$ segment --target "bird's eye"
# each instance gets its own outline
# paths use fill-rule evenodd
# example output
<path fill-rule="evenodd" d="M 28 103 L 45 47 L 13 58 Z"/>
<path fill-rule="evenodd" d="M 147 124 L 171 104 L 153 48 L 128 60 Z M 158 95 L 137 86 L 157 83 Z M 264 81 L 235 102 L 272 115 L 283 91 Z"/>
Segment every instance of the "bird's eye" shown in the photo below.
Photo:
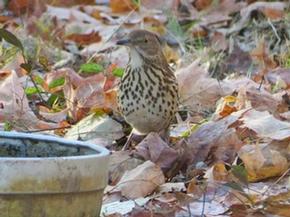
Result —
<path fill-rule="evenodd" d="M 144 42 L 147 43 L 148 41 L 148 39 L 145 39 Z"/>

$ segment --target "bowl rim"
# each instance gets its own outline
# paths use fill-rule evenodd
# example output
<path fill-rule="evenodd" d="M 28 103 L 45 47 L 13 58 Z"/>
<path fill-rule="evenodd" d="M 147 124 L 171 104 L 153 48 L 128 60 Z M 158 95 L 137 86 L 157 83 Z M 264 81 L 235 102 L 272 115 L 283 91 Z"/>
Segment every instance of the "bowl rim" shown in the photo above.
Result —
<path fill-rule="evenodd" d="M 5 138 L 28 139 L 53 142 L 59 143 L 66 146 L 79 146 L 93 149 L 94 150 L 99 153 L 84 155 L 71 156 L 51 157 L 1 157 L 0 155 L 0 161 L 7 160 L 24 160 L 24 161 L 28 160 L 30 161 L 44 159 L 54 160 L 59 159 L 76 160 L 94 158 L 98 157 L 99 158 L 108 156 L 111 152 L 109 150 L 99 145 L 94 144 L 87 142 L 69 139 L 64 138 L 51 135 L 42 134 L 38 133 L 27 133 L 11 131 L 10 132 L 4 131 L 0 131 L 0 139 Z"/>

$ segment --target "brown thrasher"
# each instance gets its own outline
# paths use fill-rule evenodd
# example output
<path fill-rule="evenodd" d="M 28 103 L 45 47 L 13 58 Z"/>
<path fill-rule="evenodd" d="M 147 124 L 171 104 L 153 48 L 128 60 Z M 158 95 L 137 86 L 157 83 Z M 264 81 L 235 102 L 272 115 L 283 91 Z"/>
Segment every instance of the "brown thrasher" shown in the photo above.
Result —
<path fill-rule="evenodd" d="M 173 117 L 174 117 L 178 106 L 178 85 L 173 72 L 170 68 L 162 51 L 160 40 L 157 35 L 145 30 L 134 30 L 129 34 L 127 38 L 117 42 L 118 45 L 125 45 L 129 47 L 129 61 L 123 76 L 119 84 L 118 99 L 119 108 L 125 119 L 135 130 L 141 134 L 147 134 L 151 132 L 156 132 L 161 133 L 167 130 Z"/>

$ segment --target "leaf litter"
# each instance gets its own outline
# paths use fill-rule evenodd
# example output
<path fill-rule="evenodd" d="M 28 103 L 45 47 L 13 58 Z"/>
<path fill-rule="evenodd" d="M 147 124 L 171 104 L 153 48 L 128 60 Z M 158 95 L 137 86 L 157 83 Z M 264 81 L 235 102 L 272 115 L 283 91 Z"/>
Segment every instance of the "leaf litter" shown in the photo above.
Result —
<path fill-rule="evenodd" d="M 79 5 L 77 1 L 69 3 L 65 1 L 26 1 L 14 0 L 5 5 L 0 4 L 1 11 L 0 18 L 0 129 L 29 132 L 40 131 L 70 138 L 86 140 L 109 148 L 112 153 L 109 174 L 109 184 L 105 191 L 102 216 L 248 216 L 289 216 L 289 197 L 290 103 L 290 48 L 289 3 L 282 1 L 273 2 L 221 0 L 172 1 L 124 0 L 93 1 Z M 175 71 L 179 86 L 181 104 L 171 129 L 169 141 L 165 141 L 156 133 L 152 133 L 126 151 L 120 150 L 131 130 L 117 110 L 116 88 L 128 60 L 126 49 L 117 47 L 115 42 L 133 29 L 143 28 L 158 33 L 161 37 L 166 58 Z"/>

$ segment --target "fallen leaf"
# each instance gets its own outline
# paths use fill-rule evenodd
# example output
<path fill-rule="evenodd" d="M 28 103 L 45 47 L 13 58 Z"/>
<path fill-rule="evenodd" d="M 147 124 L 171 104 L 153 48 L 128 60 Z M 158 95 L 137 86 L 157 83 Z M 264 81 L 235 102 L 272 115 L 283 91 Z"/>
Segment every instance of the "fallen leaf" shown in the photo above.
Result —
<path fill-rule="evenodd" d="M 151 217 L 152 215 L 152 211 L 150 211 L 144 208 L 141 208 L 137 207 L 139 208 L 134 208 L 132 212 L 127 216 L 130 217 Z"/>
<path fill-rule="evenodd" d="M 284 18 L 285 16 L 285 11 L 283 10 L 284 8 L 281 4 L 280 8 L 278 4 L 274 5 L 274 8 L 273 5 L 271 5 L 267 7 L 268 6 L 264 7 L 260 7 L 262 8 L 260 9 L 264 15 L 268 18 L 272 20 L 280 20 Z"/>
<path fill-rule="evenodd" d="M 232 96 L 225 96 L 227 97 L 222 97 L 218 102 L 218 104 L 215 113 L 218 117 L 218 118 L 222 118 L 226 116 L 227 116 L 233 112 L 237 111 L 237 109 L 235 105 L 236 99 L 236 97 Z"/>
<path fill-rule="evenodd" d="M 144 140 L 136 146 L 136 150 L 135 154 L 142 157 L 145 160 L 149 160 L 153 162 L 159 166 L 163 171 L 167 171 L 172 168 L 172 166 L 178 158 L 178 152 L 172 148 L 171 148 L 162 140 L 158 134 L 159 133 L 153 133 L 153 132 L 148 134 Z"/>
<path fill-rule="evenodd" d="M 219 162 L 215 164 L 214 164 L 212 168 L 212 172 L 213 180 L 220 182 L 222 181 L 224 182 L 229 181 L 229 173 L 226 168 L 224 163 L 220 162 Z"/>
<path fill-rule="evenodd" d="M 38 119 L 33 112 L 29 106 L 27 98 L 21 85 L 20 78 L 16 74 L 14 70 L 10 71 L 0 71 L 0 90 L 1 102 L 3 109 L 0 110 L 0 121 L 3 122 L 8 121 L 15 129 L 22 130 L 45 129 L 52 129 L 57 127 L 58 125 L 53 123 L 49 123 Z"/>
<path fill-rule="evenodd" d="M 47 120 L 49 120 L 53 122 L 58 123 L 62 121 L 66 120 L 67 116 L 67 114 L 68 110 L 66 109 L 63 110 L 59 112 L 55 112 L 47 110 L 47 108 L 42 106 L 38 107 L 39 109 L 39 114 Z"/>
<path fill-rule="evenodd" d="M 193 194 L 195 197 L 196 198 L 200 198 L 204 193 L 204 191 L 203 186 L 202 186 L 198 183 L 198 179 L 196 178 L 192 178 L 188 184 L 187 191 L 185 191 L 189 194 Z"/>
<path fill-rule="evenodd" d="M 203 10 L 207 8 L 211 5 L 213 1 L 211 0 L 196 0 L 198 1 L 194 1 L 194 6 L 195 6 L 197 10 Z"/>
<path fill-rule="evenodd" d="M 278 101 L 273 95 L 263 89 L 259 90 L 255 87 L 251 86 L 242 86 L 238 91 L 237 101 L 235 105 L 239 110 L 243 109 L 248 107 L 253 108 L 258 111 L 268 111 L 272 113 L 276 113 L 278 109 L 280 104 L 282 104 L 282 100 Z"/>
<path fill-rule="evenodd" d="M 213 200 L 212 201 L 205 203 L 202 201 L 193 202 L 188 205 L 190 206 L 184 207 L 184 209 L 176 213 L 175 217 L 181 217 L 188 216 L 188 212 L 190 212 L 190 215 L 193 216 L 200 216 L 203 214 L 207 216 L 217 216 L 222 214 L 226 212 L 227 210 L 228 209 L 221 204 Z M 190 211 L 187 210 L 190 209 Z"/>
<path fill-rule="evenodd" d="M 59 6 L 68 7 L 76 5 L 81 5 L 79 4 L 86 5 L 91 5 L 95 4 L 98 0 L 68 0 L 70 1 L 66 0 L 46 0 L 46 3 L 50 5 Z"/>
<path fill-rule="evenodd" d="M 268 197 L 265 201 L 263 201 L 265 205 L 265 210 L 270 213 L 277 216 L 283 216 L 288 217 L 290 216 L 289 212 L 290 206 L 288 202 L 290 197 L 290 193 L 289 188 L 287 192 L 283 192 L 276 195 L 272 195 Z"/>
<path fill-rule="evenodd" d="M 201 20 L 200 25 L 210 27 L 216 26 L 220 27 L 225 25 L 229 25 L 227 23 L 233 19 L 229 16 L 233 13 L 240 11 L 246 4 L 245 2 L 237 2 L 234 0 L 222 0 L 217 3 L 211 5 L 205 12 L 203 11 L 201 12 L 206 13 L 206 15 L 201 17 Z"/>
<path fill-rule="evenodd" d="M 230 53 L 224 60 L 221 64 L 221 71 L 224 71 L 230 73 L 237 72 L 241 74 L 245 74 L 248 73 L 251 68 L 252 64 L 252 59 L 249 53 L 245 51 L 243 51 L 236 43 L 235 45 L 234 43 L 233 48 Z"/>
<path fill-rule="evenodd" d="M 145 162 L 134 169 L 130 171 L 125 172 L 121 179 L 116 186 L 114 190 L 115 191 L 121 191 L 123 196 L 127 197 L 128 198 L 132 198 L 144 197 L 150 194 L 159 186 L 165 182 L 165 178 L 159 166 L 156 165 L 150 161 Z M 134 189 L 134 191 L 131 190 Z"/>
<path fill-rule="evenodd" d="M 238 217 L 243 217 L 247 216 L 256 217 L 264 217 L 265 215 L 262 211 L 258 211 L 251 209 L 250 209 L 244 204 L 234 203 L 234 199 L 236 198 L 234 198 L 231 200 L 232 204 L 229 208 L 230 213 L 231 211 L 231 216 Z M 237 197 L 236 195 L 235 197 Z"/>
<path fill-rule="evenodd" d="M 289 111 L 287 112 L 285 112 L 278 115 L 285 120 L 290 121 L 290 111 Z"/>
<path fill-rule="evenodd" d="M 133 10 L 137 10 L 138 9 L 138 5 L 133 2 L 134 1 L 128 0 L 110 0 L 110 4 L 109 5 L 112 10 L 112 12 L 117 13 L 124 12 L 128 12 Z"/>
<path fill-rule="evenodd" d="M 239 152 L 239 157 L 243 160 L 248 176 L 249 182 L 254 182 L 268 178 L 282 175 L 288 168 L 287 159 L 281 155 L 278 151 L 271 150 L 267 144 L 258 144 L 256 145 L 247 145 L 243 146 Z"/>
<path fill-rule="evenodd" d="M 93 32 L 86 34 L 78 34 L 76 33 L 68 35 L 66 37 L 67 40 L 71 40 L 82 46 L 85 45 L 86 45 L 99 42 L 101 41 L 101 37 L 98 32 L 94 32 L 93 30 Z"/>
<path fill-rule="evenodd" d="M 102 216 L 120 216 L 118 215 L 123 216 L 126 214 L 130 213 L 136 205 L 134 201 L 132 200 L 127 200 L 129 201 L 118 202 L 120 201 L 104 204 L 102 207 L 102 211 L 101 209 Z"/>
<path fill-rule="evenodd" d="M 210 42 L 212 47 L 216 52 L 220 51 L 224 51 L 228 49 L 229 45 L 227 39 L 226 41 L 226 37 L 225 34 L 221 33 L 222 32 L 215 31 L 210 37 Z"/>
<path fill-rule="evenodd" d="M 163 194 L 162 194 L 155 198 L 153 199 L 155 200 L 162 203 L 169 203 L 176 202 L 176 198 L 173 194 L 169 193 L 165 193 Z"/>
<path fill-rule="evenodd" d="M 283 121 L 281 121 L 277 119 L 267 111 L 260 112 L 253 109 L 244 113 L 243 118 L 242 116 L 241 120 L 244 124 L 240 127 L 244 128 L 248 128 L 252 130 L 256 133 L 258 137 L 263 138 L 269 138 L 275 140 L 282 140 L 290 138 L 290 123 Z"/>
<path fill-rule="evenodd" d="M 110 155 L 109 174 L 109 180 L 111 185 L 116 185 L 125 172 L 125 171 L 129 171 L 135 168 L 139 165 L 143 163 L 143 161 L 139 159 L 131 157 L 129 152 L 127 151 L 116 151 L 118 152 L 114 152 Z"/>
<path fill-rule="evenodd" d="M 179 145 L 183 153 L 179 161 L 184 161 L 186 165 L 191 165 L 201 161 L 202 162 L 209 161 L 209 163 L 214 163 L 220 161 L 229 162 L 233 161 L 236 153 L 240 148 L 243 144 L 238 137 L 235 129 L 229 127 L 234 124 L 245 111 L 235 112 L 228 116 L 222 119 L 215 122 L 212 121 L 201 125 L 201 126 L 186 139 L 182 140 Z"/>
<path fill-rule="evenodd" d="M 7 3 L 8 5 L 8 9 L 12 11 L 17 15 L 23 14 L 26 13 L 32 13 L 35 15 L 39 15 L 45 11 L 46 10 L 45 1 L 39 0 L 12 0 Z"/>
<path fill-rule="evenodd" d="M 185 192 L 186 190 L 185 183 L 181 182 L 177 182 L 179 183 L 165 183 L 158 187 L 158 192 L 162 193 L 169 192 Z"/>
<path fill-rule="evenodd" d="M 141 3 L 142 6 L 149 10 L 157 10 L 155 9 L 164 10 L 172 10 L 172 11 L 176 10 L 178 5 L 176 0 L 153 0 L 155 1 L 149 0 L 142 0 Z"/>
<path fill-rule="evenodd" d="M 253 49 L 250 53 L 250 54 L 254 60 L 255 58 L 262 66 L 262 70 L 260 74 L 264 76 L 265 75 L 269 72 L 270 69 L 273 69 L 277 67 L 277 64 L 272 56 L 269 55 L 269 52 L 267 46 L 266 48 L 266 43 L 264 39 L 262 39 L 258 44 L 256 48 Z"/>
<path fill-rule="evenodd" d="M 70 117 L 77 121 L 83 118 L 90 110 L 105 109 L 112 110 L 116 110 L 117 104 L 116 90 L 111 89 L 115 83 L 115 79 L 111 79 L 110 81 L 101 73 L 84 78 L 77 74 L 74 70 L 67 68 L 64 68 L 48 73 L 45 79 L 46 83 L 50 83 L 51 81 L 56 80 L 62 77 L 66 78 L 63 86 L 59 86 L 55 89 L 47 91 L 57 91 L 61 90 L 64 92 L 64 96 L 69 113 Z M 105 87 L 108 91 L 103 91 Z"/>
<path fill-rule="evenodd" d="M 0 15 L 0 23 L 4 23 L 13 19 L 14 18 L 10 16 L 6 16 Z M 0 4 L 0 11 L 1 9 L 1 2 Z"/>
<path fill-rule="evenodd" d="M 283 80 L 285 82 L 286 86 L 285 88 L 290 88 L 290 69 L 288 68 L 278 68 L 271 71 L 269 71 L 266 77 L 267 80 L 272 84 L 276 84 L 279 80 Z"/>
<path fill-rule="evenodd" d="M 103 141 L 103 146 L 109 145 L 113 143 L 115 140 L 120 138 L 123 136 L 123 132 L 121 124 L 117 122 L 108 116 L 104 115 L 105 116 L 97 116 L 93 114 L 91 114 L 80 121 L 70 129 L 68 131 L 65 136 L 65 138 L 68 138 L 76 140 L 82 139 L 80 140 L 84 141 L 91 140 L 95 138 L 101 138 Z"/>
<path fill-rule="evenodd" d="M 268 14 L 269 18 L 276 18 L 274 19 L 282 18 L 285 12 L 283 11 L 285 10 L 287 6 L 286 2 L 262 2 L 258 1 L 245 7 L 240 10 L 240 14 L 241 18 L 239 22 L 234 25 L 228 32 L 229 33 L 231 33 L 239 31 L 247 24 L 247 22 L 250 18 L 253 11 L 259 11 L 263 12 L 267 17 Z M 271 11 L 273 15 L 274 14 L 276 14 L 271 17 Z"/>
<path fill-rule="evenodd" d="M 184 106 L 188 106 L 193 110 L 200 110 L 201 107 L 205 109 L 212 108 L 217 100 L 222 96 L 226 94 L 223 88 L 216 79 L 210 78 L 207 73 L 207 68 L 199 65 L 199 60 L 197 60 L 188 66 L 180 69 L 176 72 L 176 76 L 178 81 L 179 87 L 180 101 Z"/>
<path fill-rule="evenodd" d="M 73 20 L 78 21 L 82 23 L 90 23 L 95 25 L 99 25 L 101 23 L 95 19 L 87 14 L 83 12 L 82 12 L 76 8 L 70 8 L 56 7 L 48 5 L 47 8 L 47 14 L 52 17 L 54 17 L 58 20 L 62 21 L 63 20 Z"/>

